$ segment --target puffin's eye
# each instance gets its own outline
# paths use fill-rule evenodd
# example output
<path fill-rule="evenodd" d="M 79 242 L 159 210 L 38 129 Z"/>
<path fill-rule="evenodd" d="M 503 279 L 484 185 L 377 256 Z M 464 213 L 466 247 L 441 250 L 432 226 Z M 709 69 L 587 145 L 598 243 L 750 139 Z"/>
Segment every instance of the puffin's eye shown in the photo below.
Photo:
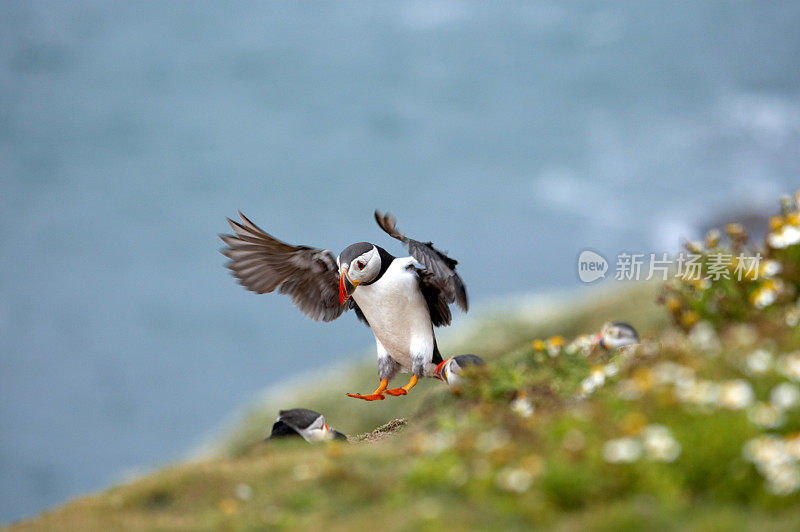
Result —
<path fill-rule="evenodd" d="M 361 260 L 360 259 L 357 263 L 357 267 L 360 271 L 361 270 L 365 267 L 365 263 Z"/>

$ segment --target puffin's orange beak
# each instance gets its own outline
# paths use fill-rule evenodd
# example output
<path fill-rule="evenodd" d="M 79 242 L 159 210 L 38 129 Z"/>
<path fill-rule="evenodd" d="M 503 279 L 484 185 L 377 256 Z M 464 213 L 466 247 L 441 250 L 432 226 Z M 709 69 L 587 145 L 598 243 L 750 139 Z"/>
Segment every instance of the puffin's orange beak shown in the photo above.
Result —
<path fill-rule="evenodd" d="M 340 275 L 339 294 L 340 305 L 344 305 L 344 303 L 348 300 L 355 289 L 358 285 L 360 281 L 350 281 L 349 277 L 345 268 Z"/>
<path fill-rule="evenodd" d="M 436 367 L 434 371 L 434 377 L 438 378 L 443 381 L 446 382 L 445 378 L 442 375 L 442 371 L 444 367 L 444 365 L 451 359 L 446 359 L 439 363 Z"/>
<path fill-rule="evenodd" d="M 607 348 L 604 341 L 603 340 L 603 334 L 601 330 L 595 337 L 593 343 L 593 347 L 601 346 L 603 349 L 607 349 Z"/>
<path fill-rule="evenodd" d="M 348 298 L 349 297 L 346 290 L 345 285 L 345 277 L 343 272 L 340 276 L 339 293 L 339 297 L 340 305 L 344 305 Z"/>

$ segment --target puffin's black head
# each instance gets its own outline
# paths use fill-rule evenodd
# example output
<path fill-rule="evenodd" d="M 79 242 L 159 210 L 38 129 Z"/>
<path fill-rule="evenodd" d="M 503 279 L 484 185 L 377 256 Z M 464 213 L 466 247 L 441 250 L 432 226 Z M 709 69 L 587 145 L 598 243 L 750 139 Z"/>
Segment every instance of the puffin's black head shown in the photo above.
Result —
<path fill-rule="evenodd" d="M 340 304 L 344 304 L 360 284 L 369 284 L 381 276 L 393 258 L 384 249 L 367 242 L 360 242 L 351 245 L 341 252 L 337 259 L 340 275 L 340 285 L 339 290 Z"/>

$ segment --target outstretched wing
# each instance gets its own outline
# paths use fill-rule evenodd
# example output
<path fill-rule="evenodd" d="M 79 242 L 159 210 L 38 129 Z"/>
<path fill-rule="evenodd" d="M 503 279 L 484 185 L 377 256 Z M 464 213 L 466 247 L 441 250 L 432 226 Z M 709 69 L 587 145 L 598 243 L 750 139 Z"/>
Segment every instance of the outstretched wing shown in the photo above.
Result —
<path fill-rule="evenodd" d="M 433 301 L 426 295 L 430 307 L 447 308 L 447 304 L 455 302 L 463 311 L 468 311 L 468 301 L 466 289 L 462 280 L 455 270 L 458 262 L 433 247 L 433 242 L 424 243 L 410 238 L 401 233 L 396 227 L 396 219 L 388 213 L 384 215 L 375 210 L 375 218 L 379 226 L 389 235 L 405 243 L 411 256 L 424 267 L 428 275 L 420 277 L 424 293 L 426 286 L 432 292 L 436 292 L 436 305 L 430 305 Z M 449 308 L 446 313 L 440 312 L 443 324 L 450 324 Z"/>
<path fill-rule="evenodd" d="M 344 305 L 340 305 L 338 294 L 339 276 L 335 257 L 329 251 L 303 246 L 293 246 L 273 238 L 239 212 L 242 223 L 227 219 L 235 235 L 219 235 L 227 247 L 220 251 L 231 260 L 226 265 L 244 287 L 259 294 L 272 292 L 278 287 L 281 293 L 288 294 L 296 306 L 307 316 L 317 321 L 332 321 L 351 308 L 355 309 L 358 317 L 364 321 L 363 316 L 352 298 Z"/>

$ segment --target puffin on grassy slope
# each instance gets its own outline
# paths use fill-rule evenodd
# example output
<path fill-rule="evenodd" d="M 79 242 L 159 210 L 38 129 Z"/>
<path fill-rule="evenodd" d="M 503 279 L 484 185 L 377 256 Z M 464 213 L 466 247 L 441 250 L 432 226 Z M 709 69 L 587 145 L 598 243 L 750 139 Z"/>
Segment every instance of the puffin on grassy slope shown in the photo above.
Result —
<path fill-rule="evenodd" d="M 308 409 L 300 408 L 286 410 L 281 410 L 278 417 L 273 425 L 271 433 L 268 439 L 273 439 L 291 436 L 300 436 L 310 443 L 329 441 L 335 439 L 347 439 L 345 435 L 329 427 L 320 413 Z"/>
<path fill-rule="evenodd" d="M 395 218 L 375 212 L 375 219 L 383 231 L 407 245 L 410 256 L 397 258 L 375 244 L 362 242 L 349 245 L 335 259 L 330 251 L 306 246 L 295 246 L 279 241 L 262 230 L 240 212 L 241 223 L 228 219 L 235 235 L 219 235 L 226 246 L 221 252 L 231 260 L 226 265 L 243 286 L 257 293 L 268 293 L 277 289 L 291 297 L 295 305 L 309 317 L 317 321 L 332 321 L 348 310 L 353 310 L 358 318 L 370 327 L 376 339 L 380 385 L 372 394 L 347 394 L 351 397 L 372 401 L 385 399 L 385 395 L 405 395 L 421 377 L 433 377 L 435 369 L 442 360 L 435 340 L 434 327 L 449 325 L 452 318 L 449 305 L 455 303 L 464 311 L 469 310 L 465 285 L 455 269 L 457 262 L 435 248 L 431 242 L 424 243 L 407 237 L 397 230 Z M 400 388 L 388 389 L 388 382 L 400 371 L 411 371 L 409 383 Z"/>
<path fill-rule="evenodd" d="M 596 340 L 597 344 L 604 349 L 608 350 L 637 344 L 641 341 L 637 332 L 633 326 L 625 322 L 607 322 L 597 335 Z"/>
<path fill-rule="evenodd" d="M 471 354 L 463 354 L 447 359 L 438 364 L 434 372 L 434 376 L 440 379 L 452 387 L 458 385 L 462 379 L 461 375 L 463 368 L 470 366 L 485 366 L 485 362 L 478 356 Z"/>

